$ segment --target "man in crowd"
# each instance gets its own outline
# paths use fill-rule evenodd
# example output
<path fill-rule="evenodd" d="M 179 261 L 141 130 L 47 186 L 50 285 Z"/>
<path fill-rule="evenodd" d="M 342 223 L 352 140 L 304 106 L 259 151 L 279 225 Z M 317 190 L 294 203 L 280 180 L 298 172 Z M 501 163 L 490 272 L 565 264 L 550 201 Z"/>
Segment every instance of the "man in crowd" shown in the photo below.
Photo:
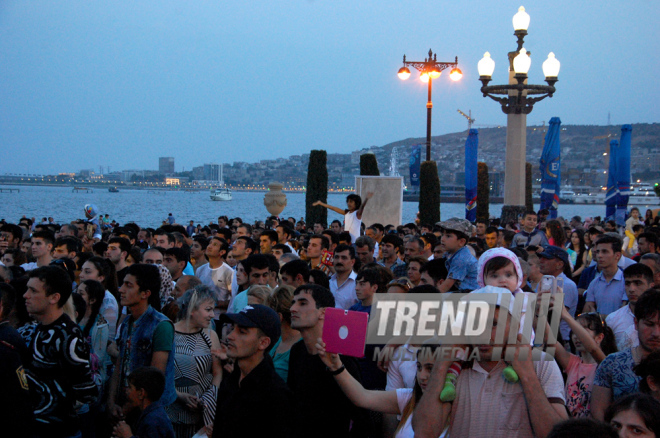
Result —
<path fill-rule="evenodd" d="M 625 396 L 639 391 L 639 382 L 642 378 L 634 372 L 634 367 L 653 352 L 660 352 L 660 291 L 650 289 L 642 294 L 637 301 L 634 312 L 635 318 L 635 327 L 638 337 L 638 345 L 609 355 L 599 365 L 594 380 L 591 399 L 591 413 L 596 420 L 603 421 L 605 412 L 611 403 Z"/>
<path fill-rule="evenodd" d="M 159 271 L 155 266 L 147 264 L 135 264 L 130 266 L 120 290 L 120 304 L 128 309 L 129 315 L 121 325 L 117 342 L 119 353 L 109 387 L 107 407 L 108 414 L 116 419 L 122 418 L 122 407 L 126 401 L 126 391 L 129 386 L 128 376 L 135 370 L 144 366 L 154 366 L 166 375 L 166 387 L 160 402 L 165 407 L 174 402 L 177 397 L 174 386 L 174 327 L 172 322 L 149 303 L 160 305 L 158 294 L 161 285 Z"/>
<path fill-rule="evenodd" d="M 375 261 L 374 254 L 375 244 L 374 240 L 367 236 L 361 236 L 356 240 L 355 245 L 355 250 L 357 258 L 359 259 L 362 265 L 366 265 Z"/>
<path fill-rule="evenodd" d="M 330 268 L 326 264 L 322 262 L 323 253 L 329 249 L 329 241 L 327 237 L 320 234 L 314 234 L 309 239 L 307 247 L 307 256 L 309 260 L 310 269 L 319 269 L 327 275 L 331 274 Z"/>
<path fill-rule="evenodd" d="M 307 283 L 309 278 L 309 267 L 307 263 L 301 260 L 293 260 L 283 265 L 280 270 L 281 281 L 283 285 L 292 286 L 294 289 Z"/>
<path fill-rule="evenodd" d="M 470 222 L 464 219 L 453 218 L 447 221 L 439 223 L 443 230 L 441 241 L 445 254 L 445 264 L 448 272 L 447 278 L 438 288 L 440 292 L 447 292 L 453 289 L 463 292 L 469 292 L 478 288 L 477 277 L 477 261 L 465 246 L 469 235 L 471 231 L 471 226 Z"/>
<path fill-rule="evenodd" d="M 15 249 L 20 248 L 21 241 L 23 240 L 23 230 L 18 226 L 14 224 L 4 224 L 0 229 L 0 253 L 4 253 L 5 250 L 10 249 Z"/>
<path fill-rule="evenodd" d="M 333 220 L 331 223 L 330 228 L 334 233 L 338 235 L 343 231 L 343 227 L 341 222 L 338 220 Z"/>
<path fill-rule="evenodd" d="M 382 239 L 379 246 L 380 253 L 383 261 L 377 262 L 382 266 L 390 270 L 393 274 L 395 279 L 407 276 L 407 265 L 398 257 L 398 253 L 403 244 L 402 240 L 397 236 L 393 234 L 387 234 Z"/>
<path fill-rule="evenodd" d="M 176 283 L 183 274 L 183 271 L 189 261 L 189 254 L 187 249 L 174 247 L 166 250 L 163 260 L 163 265 L 167 268 L 171 275 L 173 281 Z"/>
<path fill-rule="evenodd" d="M 439 290 L 442 284 L 447 278 L 448 273 L 445 264 L 445 260 L 442 258 L 437 258 L 426 263 L 421 267 L 420 272 L 421 277 L 420 282 L 421 285 L 430 285 Z"/>
<path fill-rule="evenodd" d="M 32 236 L 31 241 L 31 250 L 33 258 L 37 261 L 29 263 L 20 266 L 27 271 L 29 271 L 41 267 L 48 266 L 52 260 L 52 253 L 54 242 L 54 236 L 52 232 L 48 231 L 35 231 Z"/>
<path fill-rule="evenodd" d="M 540 230 L 536 229 L 538 217 L 534 211 L 527 211 L 523 217 L 523 229 L 513 237 L 511 247 L 526 247 L 532 245 L 545 247 L 549 245 L 546 235 Z"/>
<path fill-rule="evenodd" d="M 486 231 L 489 225 L 488 220 L 482 219 L 477 219 L 476 224 L 476 237 L 481 239 L 485 239 L 486 233 Z"/>
<path fill-rule="evenodd" d="M 53 259 L 57 259 L 68 258 L 74 261 L 81 249 L 81 242 L 77 238 L 71 237 L 61 237 L 55 240 L 54 247 L 52 254 Z"/>
<path fill-rule="evenodd" d="M 161 248 L 166 249 L 171 248 L 175 246 L 176 240 L 174 236 L 166 231 L 162 229 L 157 229 L 153 235 L 154 241 L 154 245 Z"/>
<path fill-rule="evenodd" d="M 613 236 L 603 235 L 596 242 L 593 249 L 593 255 L 596 260 L 599 273 L 590 284 L 585 293 L 586 301 L 584 309 L 585 313 L 596 311 L 604 315 L 608 315 L 621 307 L 626 299 L 623 273 L 618 264 L 621 257 L 622 245 L 621 240 Z"/>
<path fill-rule="evenodd" d="M 216 308 L 216 319 L 220 314 L 225 312 L 229 303 L 231 296 L 232 279 L 233 271 L 231 267 L 225 263 L 225 259 L 229 246 L 226 240 L 222 238 L 213 236 L 210 240 L 205 253 L 208 260 L 208 263 L 198 268 L 195 274 L 203 283 L 211 288 L 216 294 L 217 301 Z"/>
<path fill-rule="evenodd" d="M 574 318 L 578 303 L 578 292 L 576 284 L 564 273 L 570 271 L 570 263 L 567 251 L 562 248 L 554 246 L 547 246 L 544 251 L 538 254 L 540 270 L 543 275 L 550 275 L 563 280 L 564 305 L 568 310 L 571 316 Z M 560 324 L 560 331 L 563 339 L 567 344 L 570 339 L 570 334 L 571 330 L 567 323 L 562 320 Z"/>
<path fill-rule="evenodd" d="M 518 334 L 518 344 L 508 347 L 517 349 L 515 359 L 510 363 L 519 379 L 514 384 L 502 377 L 503 370 L 510 364 L 494 355 L 494 349 L 508 346 L 495 345 L 496 334 L 498 322 L 505 325 L 505 334 L 501 339 L 508 340 L 510 326 L 516 326 L 511 308 L 501 312 L 498 306 L 490 311 L 493 324 L 490 344 L 478 346 L 479 358 L 463 367 L 455 384 L 456 398 L 451 405 L 441 403 L 440 398 L 452 361 L 440 358 L 435 363 L 425 391 L 413 414 L 412 424 L 416 437 L 428 438 L 440 436 L 447 425 L 450 436 L 482 438 L 519 436 L 524 437 L 547 436 L 555 424 L 567 419 L 568 415 L 565 407 L 564 384 L 560 369 L 555 361 L 542 360 L 533 361 L 529 343 L 522 343 Z M 513 299 L 502 294 L 498 298 L 498 303 L 508 302 L 513 306 Z"/>
<path fill-rule="evenodd" d="M 411 257 L 421 256 L 424 249 L 425 244 L 423 240 L 417 236 L 414 236 L 404 244 L 404 259 L 407 265 L 409 262 Z"/>
<path fill-rule="evenodd" d="M 356 279 L 357 275 L 353 270 L 355 262 L 355 252 L 353 247 L 345 245 L 340 245 L 335 249 L 333 265 L 335 269 L 335 273 L 330 278 L 330 289 L 335 299 L 336 307 L 346 310 L 358 302 L 355 290 Z"/>
<path fill-rule="evenodd" d="M 54 266 L 45 266 L 30 270 L 27 291 L 24 295 L 27 311 L 38 322 L 30 346 L 32 360 L 27 369 L 27 382 L 31 391 L 36 422 L 35 435 L 39 437 L 73 437 L 80 433 L 80 427 L 75 408 L 76 402 L 85 403 L 92 403 L 98 395 L 98 390 L 93 380 L 89 361 L 90 351 L 79 327 L 64 311 L 64 306 L 71 295 L 72 282 L 65 270 Z"/>
<path fill-rule="evenodd" d="M 612 330 L 614 334 L 618 351 L 622 351 L 630 347 L 635 347 L 639 345 L 637 332 L 635 328 L 634 319 L 635 306 L 639 298 L 645 291 L 654 287 L 653 276 L 653 271 L 647 266 L 641 263 L 637 263 L 626 268 L 623 272 L 626 293 L 628 304 L 613 312 L 608 315 L 605 321 Z"/>
<path fill-rule="evenodd" d="M 655 233 L 649 232 L 644 232 L 637 237 L 639 256 L 634 259 L 637 261 L 644 255 L 650 253 L 654 254 L 657 252 L 658 244 L 658 237 Z"/>
<path fill-rule="evenodd" d="M 128 239 L 121 237 L 113 237 L 108 242 L 108 247 L 104 256 L 111 261 L 115 267 L 116 271 L 118 284 L 121 285 L 129 267 L 127 266 L 126 260 L 131 249 L 131 244 Z"/>
<path fill-rule="evenodd" d="M 323 332 L 326 308 L 335 306 L 334 297 L 330 291 L 318 285 L 308 284 L 295 289 L 291 310 L 291 327 L 300 331 L 302 339 L 291 347 L 289 365 L 288 384 L 294 395 L 295 406 L 293 423 L 294 427 L 294 437 L 307 438 L 312 430 L 315 438 L 342 438 L 368 436 L 370 429 L 369 420 L 366 412 L 354 406 L 346 397 L 318 355 L 316 345 Z M 341 356 L 341 360 L 346 370 L 359 381 L 361 380 L 358 365 L 354 358 Z"/>
<path fill-rule="evenodd" d="M 640 259 L 640 263 L 644 264 L 653 270 L 653 274 L 654 284 L 660 286 L 660 254 L 652 253 L 648 253 L 643 255 Z"/>
<path fill-rule="evenodd" d="M 154 247 L 147 250 L 143 254 L 142 262 L 146 264 L 158 264 L 158 265 L 162 264 L 164 256 L 163 251 L 165 251 L 158 247 Z"/>
<path fill-rule="evenodd" d="M 490 226 L 486 229 L 485 234 L 485 242 L 487 249 L 491 249 L 497 247 L 498 245 L 498 230 L 496 227 Z"/>
<path fill-rule="evenodd" d="M 191 258 L 194 259 L 194 269 L 195 271 L 201 266 L 209 262 L 206 258 L 205 252 L 209 242 L 208 238 L 204 236 L 199 235 L 194 237 L 191 247 Z"/>
<path fill-rule="evenodd" d="M 216 414 L 214 420 L 213 437 L 223 438 L 240 437 L 290 437 L 292 432 L 293 402 L 291 391 L 275 371 L 273 363 L 268 353 L 280 337 L 280 320 L 278 314 L 270 308 L 262 305 L 248 305 L 237 313 L 229 313 L 222 315 L 221 322 L 233 324 L 231 331 L 227 336 L 227 357 L 234 360 L 234 370 L 223 377 L 219 390 Z M 259 420 L 255 422 L 255 412 Z"/>
<path fill-rule="evenodd" d="M 278 243 L 278 233 L 274 230 L 266 230 L 259 236 L 260 250 L 261 254 L 271 254 L 273 246 Z"/>

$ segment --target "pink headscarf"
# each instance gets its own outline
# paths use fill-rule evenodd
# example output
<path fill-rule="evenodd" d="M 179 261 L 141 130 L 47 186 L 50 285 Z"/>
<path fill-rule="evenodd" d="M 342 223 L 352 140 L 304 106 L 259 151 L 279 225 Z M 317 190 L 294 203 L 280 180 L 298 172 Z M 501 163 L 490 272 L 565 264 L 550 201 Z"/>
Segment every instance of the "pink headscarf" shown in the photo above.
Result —
<path fill-rule="evenodd" d="M 510 250 L 503 248 L 493 248 L 483 253 L 478 261 L 478 276 L 477 278 L 478 284 L 482 289 L 485 285 L 484 278 L 484 268 L 487 262 L 493 258 L 498 257 L 503 257 L 511 261 L 515 268 L 518 277 L 517 290 L 513 292 L 515 296 L 515 293 L 522 292 L 521 288 L 523 277 L 522 269 L 517 256 Z"/>

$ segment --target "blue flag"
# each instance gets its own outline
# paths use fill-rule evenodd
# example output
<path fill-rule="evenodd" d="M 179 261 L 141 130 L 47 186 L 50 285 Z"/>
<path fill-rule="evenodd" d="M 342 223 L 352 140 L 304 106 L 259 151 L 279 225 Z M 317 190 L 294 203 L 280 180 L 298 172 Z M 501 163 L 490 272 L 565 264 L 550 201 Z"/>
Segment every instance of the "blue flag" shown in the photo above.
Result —
<path fill-rule="evenodd" d="M 540 170 L 542 179 L 541 192 L 540 208 L 549 210 L 551 219 L 557 218 L 557 211 L 559 203 L 560 183 L 560 128 L 561 122 L 558 117 L 552 117 L 549 123 L 550 125 L 545 137 L 543 150 L 540 162 Z"/>
<path fill-rule="evenodd" d="M 628 202 L 631 188 L 631 135 L 632 129 L 631 125 L 627 124 L 622 126 L 622 129 L 617 159 L 617 178 L 618 198 L 615 219 L 618 225 L 624 226 L 626 218 Z"/>
<path fill-rule="evenodd" d="M 478 180 L 478 164 L 477 160 L 478 142 L 478 129 L 470 129 L 465 145 L 465 218 L 469 221 L 473 222 L 476 221 L 477 192 Z"/>
<path fill-rule="evenodd" d="M 410 180 L 411 186 L 415 186 L 419 187 L 420 183 L 420 177 L 421 155 L 421 145 L 414 145 L 412 148 L 409 162 L 410 174 Z"/>
<path fill-rule="evenodd" d="M 612 218 L 615 216 L 619 193 L 617 183 L 617 167 L 619 144 L 618 140 L 611 140 L 610 143 L 609 162 L 607 186 L 605 201 L 606 209 L 606 218 Z"/>

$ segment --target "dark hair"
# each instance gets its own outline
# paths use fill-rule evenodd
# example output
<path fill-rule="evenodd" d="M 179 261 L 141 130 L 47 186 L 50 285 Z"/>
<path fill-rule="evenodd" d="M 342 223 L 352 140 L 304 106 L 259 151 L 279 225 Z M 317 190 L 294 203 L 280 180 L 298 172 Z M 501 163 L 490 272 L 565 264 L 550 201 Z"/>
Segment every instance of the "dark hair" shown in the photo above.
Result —
<path fill-rule="evenodd" d="M 85 285 L 91 308 L 91 314 L 83 333 L 84 337 L 88 336 L 100 311 L 105 294 L 105 289 L 100 281 L 92 280 L 87 280 L 80 283 Z"/>
<path fill-rule="evenodd" d="M 350 200 L 354 201 L 356 210 L 360 208 L 362 204 L 362 201 L 360 196 L 356 194 L 351 194 L 347 196 L 346 200 L 347 202 Z"/>
<path fill-rule="evenodd" d="M 290 237 L 292 236 L 293 232 L 293 230 L 287 225 L 288 221 L 286 222 L 281 222 L 278 224 L 276 228 L 280 227 L 283 231 L 283 233 Z"/>
<path fill-rule="evenodd" d="M 597 239 L 593 245 L 595 247 L 601 244 L 611 244 L 611 247 L 614 253 L 622 251 L 622 240 L 616 237 L 609 235 L 603 235 Z"/>
<path fill-rule="evenodd" d="M 305 281 L 308 280 L 310 271 L 308 263 L 302 260 L 293 260 L 283 265 L 280 269 L 280 274 L 285 274 L 294 278 L 300 274 Z"/>
<path fill-rule="evenodd" d="M 102 256 L 104 255 L 107 249 L 108 245 L 105 241 L 100 241 L 95 243 L 92 246 L 92 252 L 97 255 Z"/>
<path fill-rule="evenodd" d="M 381 241 L 380 245 L 387 244 L 392 244 L 398 251 L 403 246 L 403 242 L 401 238 L 394 234 L 385 234 L 381 240 Z"/>
<path fill-rule="evenodd" d="M 652 269 L 644 264 L 640 263 L 636 263 L 629 266 L 623 271 L 624 279 L 629 278 L 640 277 L 647 281 L 647 283 L 652 283 L 654 274 Z"/>
<path fill-rule="evenodd" d="M 546 222 L 546 228 L 550 233 L 551 237 L 554 241 L 555 246 L 563 247 L 566 241 L 566 234 L 561 224 L 558 220 L 553 219 Z"/>
<path fill-rule="evenodd" d="M 505 257 L 499 256 L 498 257 L 494 257 L 488 260 L 484 266 L 483 273 L 484 281 L 489 272 L 496 271 L 505 267 L 509 265 L 509 264 L 514 265 L 514 270 L 517 276 L 517 271 L 515 270 L 515 266 L 512 261 Z"/>
<path fill-rule="evenodd" d="M 534 216 L 538 217 L 538 215 L 535 211 L 531 210 L 527 210 L 523 215 L 523 219 L 524 219 L 528 216 Z"/>
<path fill-rule="evenodd" d="M 360 271 L 357 275 L 356 282 L 363 281 L 370 283 L 372 285 L 379 285 L 381 281 L 380 280 L 381 278 L 380 273 L 378 270 L 371 268 L 365 268 Z"/>
<path fill-rule="evenodd" d="M 14 288 L 10 285 L 4 282 L 0 282 L 0 302 L 3 308 L 2 314 L 0 314 L 0 317 L 3 321 L 7 319 L 14 308 L 16 301 L 16 292 Z"/>
<path fill-rule="evenodd" d="M 23 231 L 21 227 L 17 225 L 8 223 L 1 226 L 0 231 L 5 232 L 11 233 L 14 239 L 18 239 L 19 242 L 23 240 Z"/>
<path fill-rule="evenodd" d="M 485 234 L 489 234 L 496 233 L 498 232 L 498 228 L 493 226 L 488 226 L 485 231 Z"/>
<path fill-rule="evenodd" d="M 660 313 L 660 291 L 653 289 L 649 289 L 640 296 L 635 306 L 635 312 L 634 310 L 635 319 L 639 322 L 643 320 L 652 318 Z"/>
<path fill-rule="evenodd" d="M 81 251 L 81 241 L 77 238 L 70 236 L 65 236 L 57 239 L 53 245 L 53 248 L 56 248 L 60 246 L 65 245 L 67 249 L 67 252 L 75 252 L 77 253 Z"/>
<path fill-rule="evenodd" d="M 153 235 L 154 237 L 158 235 L 162 235 L 166 236 L 169 244 L 173 244 L 177 243 L 175 237 L 164 229 L 160 228 L 154 231 Z"/>
<path fill-rule="evenodd" d="M 248 249 L 249 248 L 252 252 L 253 254 L 256 250 L 258 245 L 257 244 L 251 237 L 245 236 L 241 236 L 236 239 L 236 241 L 241 240 L 245 242 L 246 249 Z"/>
<path fill-rule="evenodd" d="M 54 235 L 51 231 L 45 230 L 40 230 L 33 233 L 32 234 L 31 239 L 37 238 L 41 238 L 42 239 L 47 243 L 54 244 L 55 239 Z"/>
<path fill-rule="evenodd" d="M 642 379 L 639 384 L 640 390 L 645 393 L 650 393 L 651 389 L 646 378 L 651 377 L 656 384 L 660 384 L 660 351 L 653 351 L 637 365 L 634 368 L 635 373 L 641 377 Z"/>
<path fill-rule="evenodd" d="M 73 293 L 71 296 L 71 300 L 72 300 L 75 313 L 76 313 L 75 318 L 75 322 L 79 325 L 85 315 L 87 308 L 87 304 L 84 299 L 81 295 L 77 293 Z M 94 325 L 92 321 L 92 325 Z"/>
<path fill-rule="evenodd" d="M 300 286 L 293 291 L 293 296 L 296 296 L 303 292 L 310 293 L 315 302 L 316 309 L 331 307 L 335 307 L 335 299 L 333 295 L 330 290 L 324 287 L 317 284 L 311 284 L 310 283 Z"/>
<path fill-rule="evenodd" d="M 601 438 L 619 438 L 618 432 L 611 425 L 597 421 L 591 418 L 571 418 L 555 424 L 546 438 L 576 438 L 580 437 L 593 436 Z"/>
<path fill-rule="evenodd" d="M 276 231 L 274 230 L 265 230 L 261 233 L 260 238 L 261 236 L 265 236 L 272 242 L 278 243 L 278 236 Z"/>
<path fill-rule="evenodd" d="M 135 277 L 140 291 L 150 291 L 152 296 L 160 297 L 159 296 L 161 285 L 160 273 L 158 269 L 155 265 L 141 263 L 137 264 L 134 264 L 129 267 L 126 275 L 131 275 Z"/>
<path fill-rule="evenodd" d="M 578 253 L 578 260 L 580 260 L 582 255 L 586 249 L 584 238 L 584 231 L 581 229 L 574 229 L 571 234 L 571 239 L 573 234 L 577 234 L 579 241 L 578 246 L 579 247 L 575 248 L 571 241 L 568 243 L 567 247 L 569 247 Z"/>
<path fill-rule="evenodd" d="M 112 244 L 115 243 L 119 244 L 121 252 L 125 252 L 127 253 L 126 257 L 127 257 L 129 252 L 130 252 L 132 246 L 130 242 L 127 238 L 119 237 L 114 237 L 110 239 L 109 238 L 108 244 Z"/>
<path fill-rule="evenodd" d="M 314 282 L 313 284 L 316 284 L 324 288 L 329 289 L 329 278 L 325 273 L 320 270 L 316 269 L 313 269 L 309 271 L 309 277 L 313 278 Z"/>
<path fill-rule="evenodd" d="M 245 271 L 248 278 L 253 268 L 258 269 L 265 269 L 270 267 L 269 259 L 263 254 L 252 254 L 241 262 Z"/>
<path fill-rule="evenodd" d="M 327 229 L 323 230 L 321 234 L 325 236 L 329 239 L 332 244 L 339 244 L 339 238 L 338 234 L 331 230 Z"/>
<path fill-rule="evenodd" d="M 321 245 L 323 249 L 329 249 L 330 245 L 328 237 L 324 235 L 320 234 L 313 234 L 313 235 L 309 237 L 309 241 L 311 241 L 311 239 L 320 239 L 321 241 Z"/>
<path fill-rule="evenodd" d="M 269 272 L 273 272 L 277 274 L 279 274 L 280 269 L 280 265 L 276 257 L 272 254 L 264 254 L 268 261 L 268 264 Z"/>
<path fill-rule="evenodd" d="M 190 252 L 188 248 L 180 247 L 182 248 L 175 247 L 169 248 L 165 250 L 165 255 L 170 255 L 175 258 L 177 262 L 186 262 L 186 263 L 190 261 Z"/>
<path fill-rule="evenodd" d="M 157 402 L 161 397 L 165 389 L 166 379 L 165 381 L 165 376 L 161 370 L 152 366 L 138 368 L 131 372 L 128 378 L 129 383 L 133 385 L 137 389 L 143 389 L 146 393 L 148 399 L 152 402 Z"/>
<path fill-rule="evenodd" d="M 30 271 L 28 271 L 28 279 L 36 278 L 44 283 L 44 287 L 46 296 L 50 296 L 56 293 L 60 294 L 60 299 L 58 300 L 57 307 L 62 308 L 69 298 L 72 292 L 72 283 L 67 272 L 59 267 L 53 266 L 43 266 Z"/>
<path fill-rule="evenodd" d="M 658 237 L 655 233 L 651 232 L 644 232 L 637 237 L 638 241 L 643 238 L 649 243 L 653 243 L 657 251 L 659 245 L 659 241 Z"/>
<path fill-rule="evenodd" d="M 524 260 L 524 261 L 528 261 L 529 257 L 529 251 L 520 247 L 516 247 L 514 248 L 510 248 L 509 250 L 515 254 L 518 258 Z"/>
<path fill-rule="evenodd" d="M 339 242 L 344 241 L 349 243 L 347 244 L 351 244 L 352 242 L 352 237 L 349 231 L 344 231 L 340 233 L 339 232 L 338 238 Z"/>
<path fill-rule="evenodd" d="M 23 253 L 21 249 L 17 248 L 13 249 L 7 249 L 4 254 L 8 254 L 12 255 L 14 261 L 14 265 L 19 267 L 27 261 L 25 254 L 26 253 Z"/>
<path fill-rule="evenodd" d="M 576 317 L 576 321 L 581 319 L 586 322 L 586 328 L 593 331 L 596 335 L 603 334 L 604 337 L 601 343 L 600 348 L 606 356 L 618 351 L 614 334 L 611 328 L 607 324 L 604 317 L 597 313 L 582 313 Z"/>
<path fill-rule="evenodd" d="M 619 399 L 609 406 L 605 413 L 605 422 L 610 423 L 618 413 L 630 410 L 635 411 L 644 422 L 645 426 L 655 434 L 655 436 L 660 436 L 660 402 L 648 394 L 636 393 Z"/>
<path fill-rule="evenodd" d="M 223 238 L 216 235 L 217 236 L 212 236 L 209 240 L 209 244 L 212 240 L 216 240 L 221 243 L 221 247 L 220 251 L 225 251 L 225 254 L 221 257 L 224 258 L 229 250 L 229 244 L 227 240 Z"/>
<path fill-rule="evenodd" d="M 350 259 L 355 260 L 355 250 L 353 246 L 345 245 L 338 245 L 335 249 L 334 253 L 335 255 L 340 252 L 343 252 L 348 251 Z"/>
<path fill-rule="evenodd" d="M 205 250 L 207 247 L 209 243 L 209 239 L 206 237 L 202 235 L 198 235 L 194 237 L 193 236 L 193 241 L 199 243 L 203 250 Z"/>
<path fill-rule="evenodd" d="M 247 234 L 251 235 L 253 231 L 253 227 L 250 224 L 246 223 L 241 223 L 241 224 L 237 226 L 237 229 L 242 227 L 246 229 Z"/>
<path fill-rule="evenodd" d="M 279 243 L 277 244 L 272 246 L 272 249 L 275 250 L 280 250 L 284 253 L 283 254 L 289 253 L 293 253 L 292 252 L 291 248 L 287 245 L 285 244 Z"/>
<path fill-rule="evenodd" d="M 96 256 L 88 258 L 87 262 L 93 263 L 100 275 L 103 275 L 104 279 L 102 283 L 107 290 L 117 299 L 119 298 L 118 287 L 118 282 L 116 274 L 116 269 L 113 263 L 106 259 Z"/>
<path fill-rule="evenodd" d="M 356 247 L 368 247 L 369 251 L 373 252 L 374 248 L 375 248 L 375 244 L 374 240 L 367 236 L 360 236 L 354 243 Z"/>
<path fill-rule="evenodd" d="M 448 273 L 445 263 L 444 259 L 433 259 L 423 265 L 420 269 L 420 274 L 427 272 L 430 277 L 436 282 L 440 280 L 446 280 Z"/>

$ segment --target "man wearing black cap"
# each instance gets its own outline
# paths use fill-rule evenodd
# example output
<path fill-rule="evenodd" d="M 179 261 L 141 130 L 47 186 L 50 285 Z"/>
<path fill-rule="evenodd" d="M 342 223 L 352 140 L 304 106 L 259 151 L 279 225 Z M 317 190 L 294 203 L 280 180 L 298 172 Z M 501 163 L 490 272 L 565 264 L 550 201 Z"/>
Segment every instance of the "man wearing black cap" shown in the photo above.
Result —
<path fill-rule="evenodd" d="M 574 318 L 578 303 L 578 292 L 576 284 L 570 278 L 571 268 L 567 251 L 559 247 L 553 246 L 547 246 L 543 252 L 538 253 L 540 270 L 543 275 L 550 275 L 563 279 L 564 306 L 568 309 L 569 312 Z M 562 320 L 560 324 L 560 331 L 562 335 L 562 339 L 567 342 L 570 338 L 570 328 L 566 322 Z M 567 277 L 566 273 L 570 274 Z"/>
<path fill-rule="evenodd" d="M 291 421 L 293 416 L 292 405 L 292 395 L 286 384 L 276 373 L 271 358 L 267 353 L 278 340 L 281 332 L 279 316 L 271 308 L 261 305 L 247 306 L 237 313 L 228 313 L 221 315 L 220 322 L 233 324 L 233 328 L 227 337 L 227 356 L 235 361 L 233 373 L 223 377 L 219 390 L 216 414 L 213 429 L 213 437 L 290 437 L 292 429 Z"/>

